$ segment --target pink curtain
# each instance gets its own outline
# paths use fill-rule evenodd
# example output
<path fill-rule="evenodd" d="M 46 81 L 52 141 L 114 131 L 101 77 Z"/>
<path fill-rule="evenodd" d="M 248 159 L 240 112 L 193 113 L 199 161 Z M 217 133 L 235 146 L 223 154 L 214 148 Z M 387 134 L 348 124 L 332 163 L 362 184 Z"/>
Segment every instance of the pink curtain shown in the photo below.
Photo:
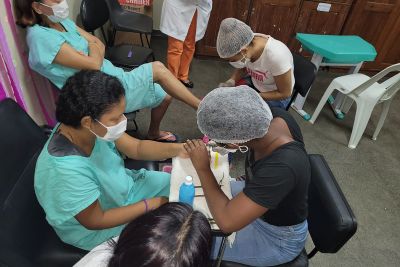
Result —
<path fill-rule="evenodd" d="M 18 104 L 23 108 L 25 108 L 25 104 L 21 97 L 21 89 L 15 70 L 13 62 L 10 51 L 7 44 L 6 36 L 4 32 L 3 27 L 0 22 L 0 65 L 1 77 L 2 89 L 4 97 L 8 96 L 15 99 Z"/>
<path fill-rule="evenodd" d="M 4 0 L 5 12 L 7 16 L 7 20 L 4 24 L 0 22 L 0 99 L 7 97 L 13 98 L 17 103 L 29 113 L 34 111 L 27 110 L 26 100 L 30 97 L 32 103 L 38 103 L 39 106 L 46 123 L 51 126 L 55 125 L 55 117 L 54 113 L 55 105 L 55 96 L 50 84 L 47 80 L 31 70 L 29 67 L 27 50 L 25 47 L 25 41 L 24 37 L 20 32 L 16 25 L 12 9 L 12 0 Z M 13 60 L 18 60 L 23 68 L 23 73 L 22 77 L 18 77 L 17 72 L 14 65 Z M 18 52 L 19 58 L 12 58 L 10 49 L 11 45 L 15 45 L 15 48 Z M 7 40 L 5 32 L 7 28 L 12 34 L 13 40 Z M 25 84 L 26 88 L 22 88 L 21 84 Z M 23 83 L 20 79 L 24 79 Z"/>
<path fill-rule="evenodd" d="M 6 92 L 5 94 L 5 89 L 2 83 L 1 82 L 0 80 L 0 100 L 1 100 L 7 97 Z"/>

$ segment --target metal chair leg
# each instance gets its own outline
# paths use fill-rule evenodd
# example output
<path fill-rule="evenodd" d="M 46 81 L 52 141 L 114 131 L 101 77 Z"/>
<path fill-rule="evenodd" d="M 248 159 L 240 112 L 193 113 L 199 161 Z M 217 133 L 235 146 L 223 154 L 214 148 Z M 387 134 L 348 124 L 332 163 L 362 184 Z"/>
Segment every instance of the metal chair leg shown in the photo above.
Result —
<path fill-rule="evenodd" d="M 145 34 L 145 39 L 146 37 L 147 44 L 149 48 L 151 47 L 150 44 L 150 42 L 148 38 L 147 34 Z"/>
<path fill-rule="evenodd" d="M 116 31 L 113 27 L 111 37 L 109 40 L 109 45 L 107 46 L 114 46 L 115 43 Z"/>
<path fill-rule="evenodd" d="M 223 255 L 224 255 L 225 248 L 226 246 L 227 236 L 223 236 L 225 237 L 222 237 L 221 243 L 218 254 L 216 261 L 214 265 L 214 267 L 219 267 L 221 263 Z"/>
<path fill-rule="evenodd" d="M 309 260 L 310 259 L 318 252 L 318 250 L 315 246 L 314 248 L 310 253 L 309 252 L 307 256 Z"/>
<path fill-rule="evenodd" d="M 133 120 L 135 127 L 136 128 L 132 131 L 137 132 L 138 130 L 138 126 L 136 120 Z"/>
<path fill-rule="evenodd" d="M 142 33 L 140 33 L 140 38 L 142 46 L 143 48 L 144 46 L 144 41 L 143 43 Z"/>

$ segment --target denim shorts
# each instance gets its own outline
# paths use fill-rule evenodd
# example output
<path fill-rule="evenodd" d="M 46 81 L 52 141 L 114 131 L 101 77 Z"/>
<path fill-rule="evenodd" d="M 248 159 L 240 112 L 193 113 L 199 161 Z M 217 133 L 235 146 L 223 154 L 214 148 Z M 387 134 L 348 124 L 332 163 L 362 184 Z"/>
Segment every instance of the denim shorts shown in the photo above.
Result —
<path fill-rule="evenodd" d="M 290 101 L 291 97 L 288 97 L 290 98 L 279 100 L 265 100 L 265 101 L 269 106 L 270 107 L 277 107 L 279 108 L 286 109 Z M 254 85 L 250 76 L 247 76 L 241 79 L 243 80 L 242 82 L 258 92 L 259 94 L 260 92 Z"/>
<path fill-rule="evenodd" d="M 257 219 L 237 232 L 235 240 L 232 246 L 226 245 L 223 260 L 231 261 L 253 266 L 272 266 L 282 264 L 291 261 L 299 255 L 304 248 L 307 236 L 308 228 L 307 220 L 299 224 L 290 226 L 275 226 L 267 223 L 260 219 Z M 232 196 L 240 193 L 244 187 L 244 181 L 231 181 Z M 212 253 L 211 257 L 216 260 L 221 241 L 221 238 L 219 237 L 214 239 Z"/>
<path fill-rule="evenodd" d="M 280 100 L 269 100 L 265 101 L 269 106 L 270 107 L 278 107 L 283 109 L 287 109 L 286 108 L 290 101 L 291 97 L 286 99 Z"/>

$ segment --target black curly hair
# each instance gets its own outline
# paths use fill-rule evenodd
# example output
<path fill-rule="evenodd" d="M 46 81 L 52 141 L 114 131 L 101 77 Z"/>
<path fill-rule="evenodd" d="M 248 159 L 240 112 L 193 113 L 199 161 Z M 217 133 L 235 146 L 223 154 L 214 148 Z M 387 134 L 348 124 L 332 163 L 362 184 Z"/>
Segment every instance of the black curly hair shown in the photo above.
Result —
<path fill-rule="evenodd" d="M 78 128 L 81 126 L 81 119 L 86 116 L 89 116 L 93 119 L 99 119 L 106 112 L 115 105 L 119 103 L 121 99 L 125 94 L 124 88 L 118 79 L 100 71 L 87 70 L 83 70 L 78 72 L 68 79 L 66 83 L 61 90 L 56 106 L 56 119 L 60 122 L 71 127 Z"/>

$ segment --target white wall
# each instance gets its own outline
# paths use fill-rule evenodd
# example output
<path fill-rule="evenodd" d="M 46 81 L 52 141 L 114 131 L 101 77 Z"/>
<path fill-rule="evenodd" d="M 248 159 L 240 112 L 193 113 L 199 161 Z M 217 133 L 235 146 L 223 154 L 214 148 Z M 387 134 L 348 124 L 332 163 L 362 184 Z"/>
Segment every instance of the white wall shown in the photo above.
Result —
<path fill-rule="evenodd" d="M 69 17 L 74 21 L 76 21 L 78 14 L 79 16 L 80 10 L 81 0 L 67 0 L 68 6 L 69 4 L 70 12 Z"/>
<path fill-rule="evenodd" d="M 13 62 L 19 82 L 22 92 L 22 96 L 24 100 L 26 105 L 27 111 L 36 123 L 40 125 L 45 124 L 45 120 L 42 114 L 39 102 L 35 95 L 34 90 L 31 85 L 32 81 L 25 78 L 26 76 L 25 68 L 12 34 L 12 31 L 8 23 L 7 15 L 5 6 L 4 1 L 0 1 L 0 21 L 6 36 L 8 47 L 10 51 Z"/>
<path fill-rule="evenodd" d="M 163 3 L 164 0 L 153 0 L 153 26 L 155 30 L 159 30 L 160 29 L 160 25 L 161 11 Z"/>

